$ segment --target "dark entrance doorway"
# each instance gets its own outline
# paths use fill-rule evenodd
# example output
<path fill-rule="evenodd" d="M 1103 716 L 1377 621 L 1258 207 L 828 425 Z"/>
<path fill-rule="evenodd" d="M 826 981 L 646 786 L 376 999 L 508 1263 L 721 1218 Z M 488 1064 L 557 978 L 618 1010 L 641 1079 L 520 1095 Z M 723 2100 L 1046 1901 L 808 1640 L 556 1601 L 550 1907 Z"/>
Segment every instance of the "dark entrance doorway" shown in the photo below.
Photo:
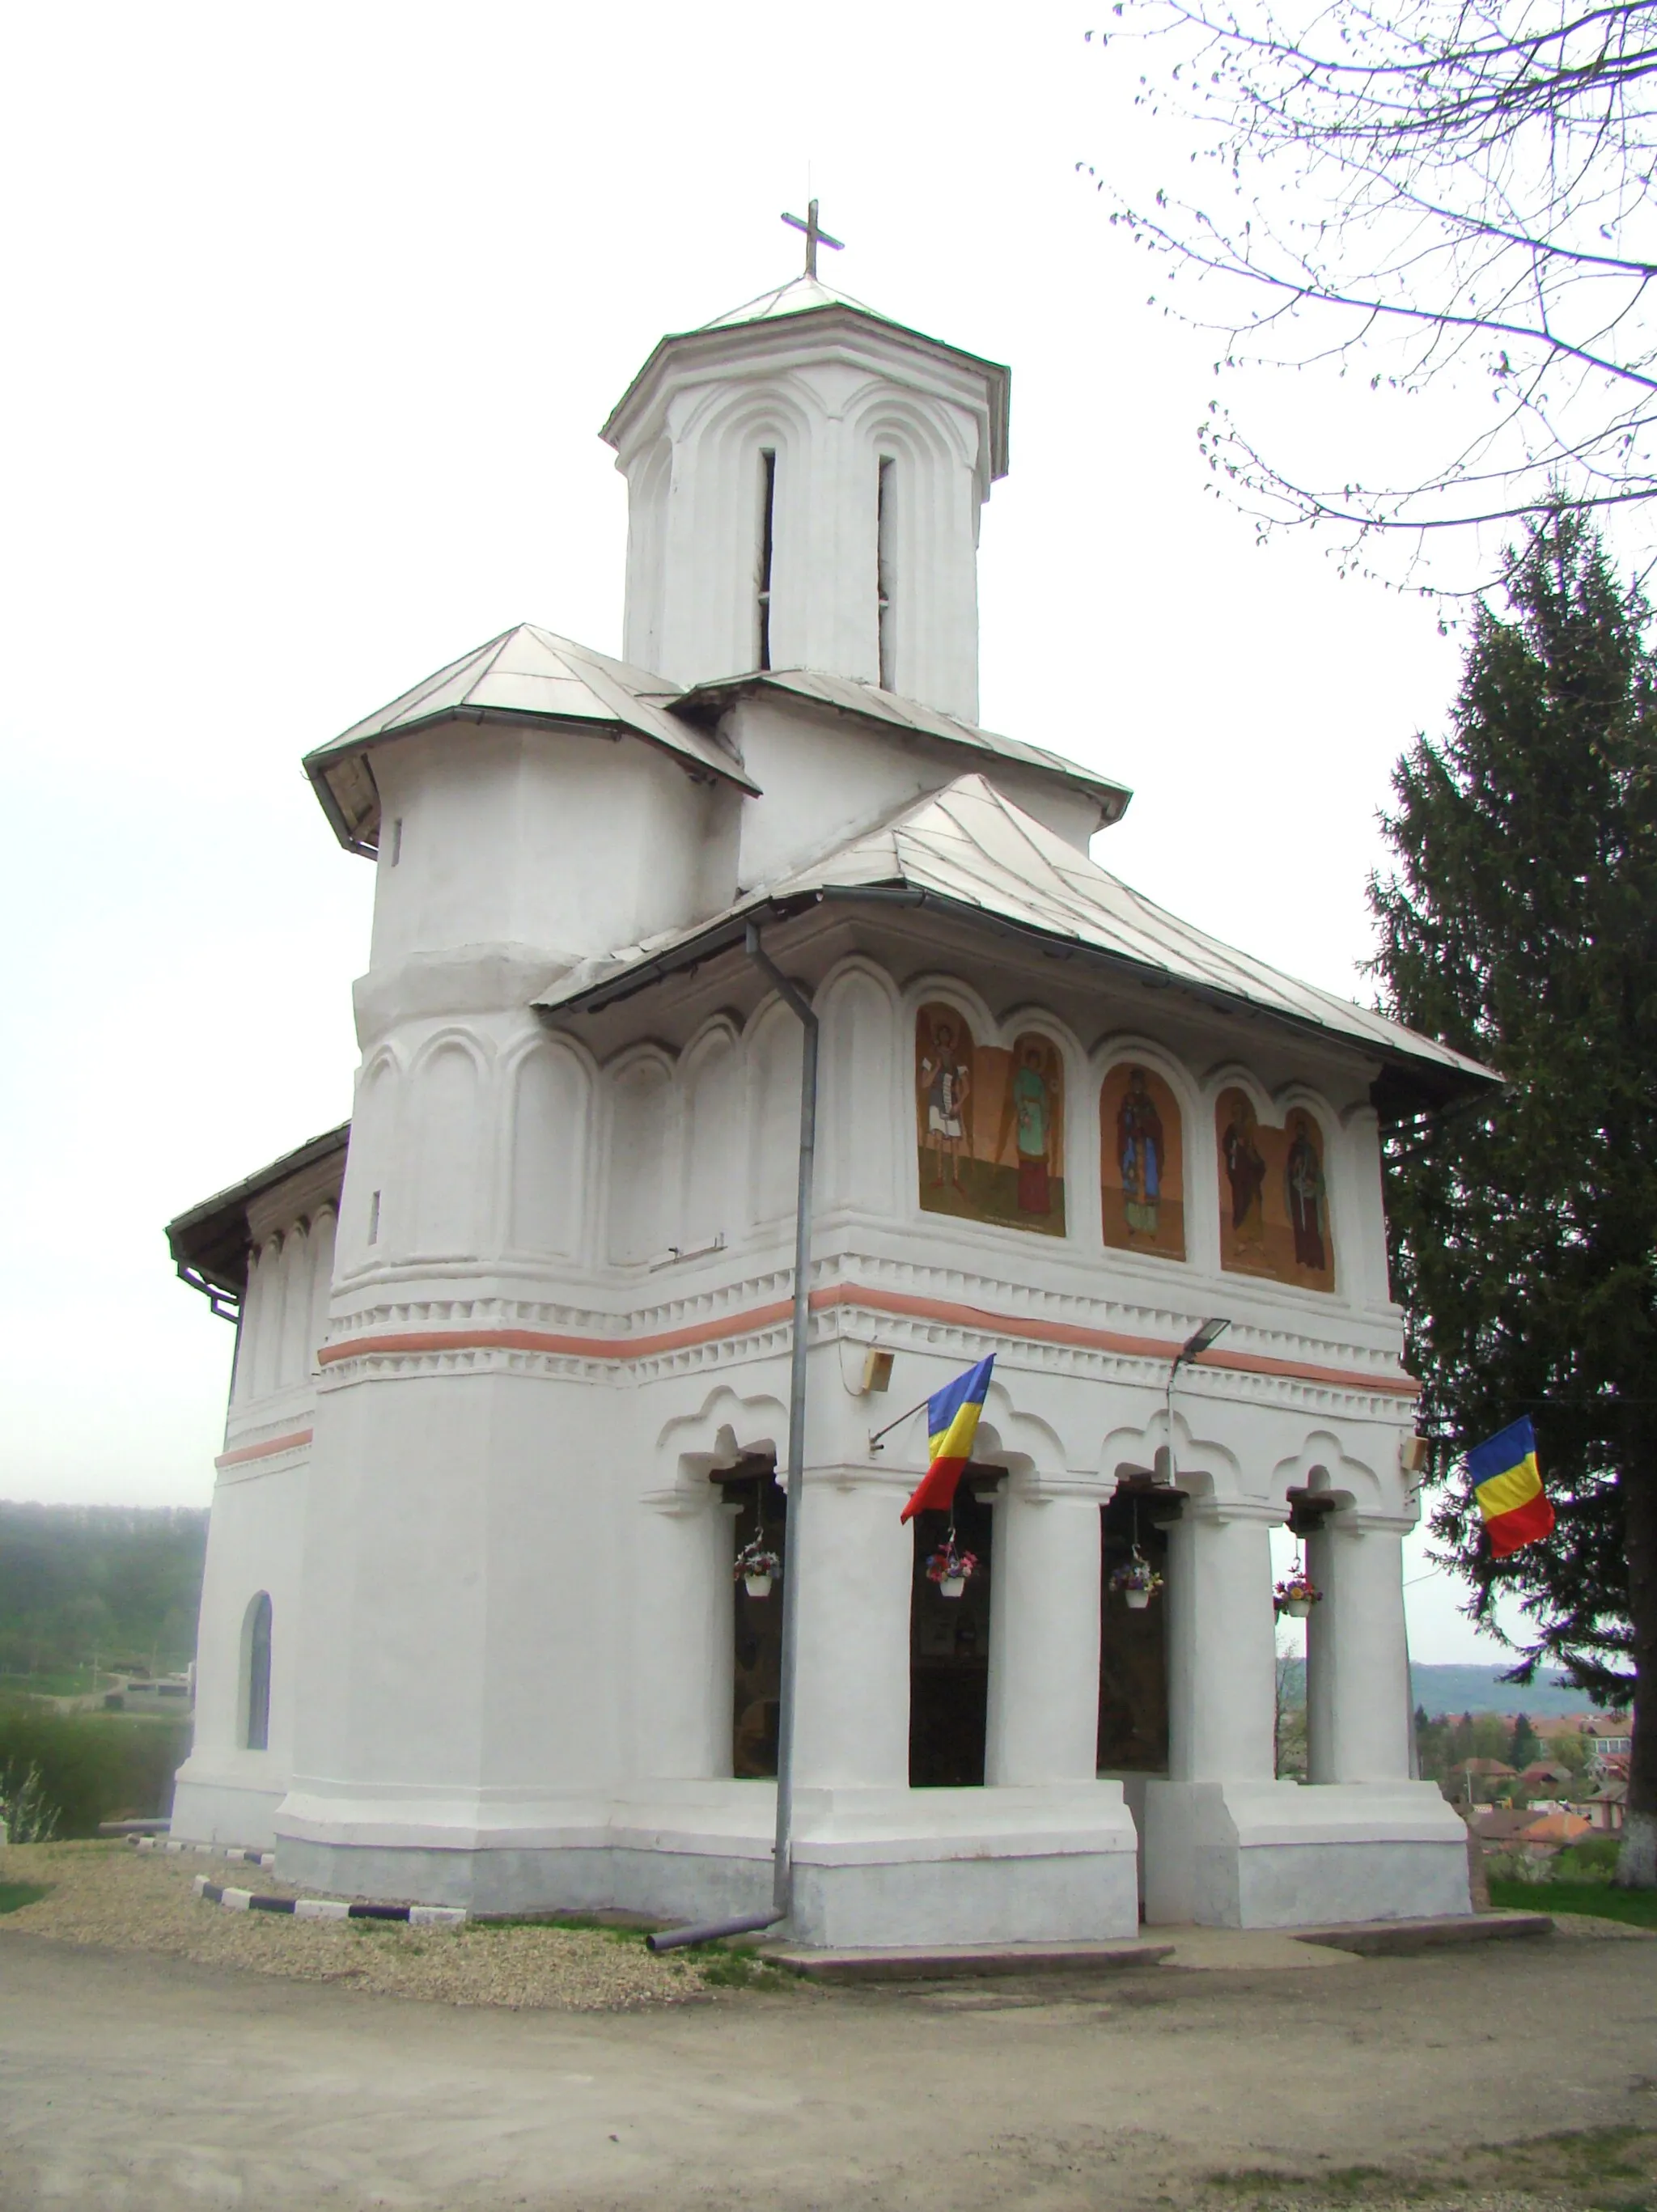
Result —
<path fill-rule="evenodd" d="M 1156 1574 L 1165 1577 L 1168 1571 L 1167 1526 L 1180 1512 L 1182 1498 L 1165 1487 L 1124 1483 L 1102 1510 L 1102 1589 L 1097 1765 L 1102 1772 L 1166 1774 L 1168 1744 L 1165 1587 L 1154 1594 L 1143 1609 L 1130 1607 L 1126 1593 L 1112 1588 L 1113 1575 L 1132 1559 L 1136 1542 L 1140 1556 Z"/>
<path fill-rule="evenodd" d="M 736 1581 L 733 1611 L 733 1662 L 732 1774 L 737 1778 L 768 1778 L 776 1777 L 780 1690 L 782 1580 L 779 1572 L 765 1596 L 750 1596 L 743 1580 Z M 786 1556 L 786 1494 L 774 1480 L 774 1463 L 768 1458 L 745 1461 L 718 1478 L 725 1503 L 737 1506 L 734 1550 L 738 1551 L 757 1538 L 783 1562 Z"/>
<path fill-rule="evenodd" d="M 993 1510 L 974 1493 L 973 1468 L 962 1477 L 953 1511 L 957 1549 L 974 1553 L 979 1565 L 959 1598 L 945 1598 L 926 1574 L 926 1560 L 946 1541 L 951 1515 L 926 1511 L 915 1516 L 911 1620 L 911 1671 L 909 1776 L 911 1787 L 980 1786 L 984 1781 L 990 1638 Z M 998 1469 L 979 1470 L 983 1484 L 991 1489 L 1001 1479 Z"/>

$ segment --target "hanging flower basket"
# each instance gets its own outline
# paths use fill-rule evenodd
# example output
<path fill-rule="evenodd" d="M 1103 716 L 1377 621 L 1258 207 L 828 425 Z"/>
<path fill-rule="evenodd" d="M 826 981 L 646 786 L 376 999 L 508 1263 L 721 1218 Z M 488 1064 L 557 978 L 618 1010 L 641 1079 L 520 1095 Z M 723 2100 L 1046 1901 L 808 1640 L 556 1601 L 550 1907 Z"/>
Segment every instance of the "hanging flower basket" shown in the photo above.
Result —
<path fill-rule="evenodd" d="M 926 1574 L 938 1587 L 942 1597 L 957 1600 L 962 1595 L 967 1580 L 978 1571 L 979 1563 L 974 1554 L 956 1549 L 953 1544 L 946 1543 L 931 1555 L 926 1564 Z"/>
<path fill-rule="evenodd" d="M 1114 1571 L 1110 1578 L 1110 1589 L 1122 1594 L 1128 1607 L 1133 1610 L 1146 1610 L 1152 1596 L 1163 1586 L 1163 1578 L 1136 1550 L 1128 1560 Z"/>
<path fill-rule="evenodd" d="M 744 1583 L 747 1593 L 751 1598 L 762 1599 L 769 1595 L 774 1577 L 781 1571 L 780 1557 L 756 1538 L 737 1555 L 734 1568 L 735 1577 Z"/>
<path fill-rule="evenodd" d="M 1293 1619 L 1306 1619 L 1314 1604 L 1321 1601 L 1322 1594 L 1302 1571 L 1297 1572 L 1275 1585 L 1274 1605 L 1276 1612 Z"/>

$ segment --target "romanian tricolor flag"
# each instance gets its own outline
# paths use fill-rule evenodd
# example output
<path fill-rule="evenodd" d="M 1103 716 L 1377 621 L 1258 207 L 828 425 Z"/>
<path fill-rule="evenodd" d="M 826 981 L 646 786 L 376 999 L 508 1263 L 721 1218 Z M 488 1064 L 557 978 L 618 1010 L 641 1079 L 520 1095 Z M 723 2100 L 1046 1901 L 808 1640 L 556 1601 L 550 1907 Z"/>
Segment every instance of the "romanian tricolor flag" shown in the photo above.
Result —
<path fill-rule="evenodd" d="M 922 1510 L 947 1509 L 952 1504 L 960 1476 L 968 1462 L 993 1365 L 994 1355 L 988 1356 L 932 1396 L 926 1404 L 931 1462 L 926 1474 L 904 1507 L 900 1521 L 906 1522 Z"/>
<path fill-rule="evenodd" d="M 1500 1559 L 1550 1534 L 1555 1524 L 1554 1510 L 1545 1494 L 1539 1469 L 1532 1422 L 1526 1416 L 1467 1453 L 1467 1465 L 1494 1557 Z"/>

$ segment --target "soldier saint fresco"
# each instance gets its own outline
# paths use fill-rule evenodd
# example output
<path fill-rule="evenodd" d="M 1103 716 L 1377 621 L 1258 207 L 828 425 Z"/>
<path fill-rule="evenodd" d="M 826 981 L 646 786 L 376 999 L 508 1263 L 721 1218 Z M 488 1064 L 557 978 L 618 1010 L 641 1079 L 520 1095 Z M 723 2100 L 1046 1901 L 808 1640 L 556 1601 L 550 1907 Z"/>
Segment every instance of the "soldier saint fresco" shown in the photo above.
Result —
<path fill-rule="evenodd" d="M 1065 1234 L 1063 1060 L 1051 1040 L 1035 1032 L 1021 1033 L 1009 1048 L 976 1044 L 967 1019 L 951 1006 L 937 1002 L 921 1007 L 916 1020 L 916 1081 L 919 1194 L 922 1209 L 1057 1236 Z"/>
<path fill-rule="evenodd" d="M 1101 1101 L 1102 1236 L 1106 1245 L 1181 1260 L 1186 1256 L 1182 1122 L 1178 1103 L 1169 1085 L 1155 1072 L 1131 1061 L 1114 1066 L 1105 1079 Z"/>
<path fill-rule="evenodd" d="M 1222 1093 L 1217 1103 L 1222 1264 L 1228 1270 L 1254 1274 L 1299 1286 L 1333 1291 L 1334 1261 L 1323 1158 L 1323 1134 L 1311 1113 L 1292 1109 L 1283 1129 L 1261 1125 L 1247 1093 L 1235 1087 Z"/>

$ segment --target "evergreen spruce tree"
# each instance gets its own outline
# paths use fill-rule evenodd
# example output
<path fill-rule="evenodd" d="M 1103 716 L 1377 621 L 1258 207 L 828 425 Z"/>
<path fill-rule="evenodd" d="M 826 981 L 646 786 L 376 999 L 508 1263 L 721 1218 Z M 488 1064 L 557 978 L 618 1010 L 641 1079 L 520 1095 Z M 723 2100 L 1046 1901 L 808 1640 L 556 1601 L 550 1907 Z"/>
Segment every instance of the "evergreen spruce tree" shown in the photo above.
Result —
<path fill-rule="evenodd" d="M 1395 1289 L 1407 1309 L 1411 1367 L 1424 1384 L 1423 1425 L 1440 1442 L 1433 1530 L 1474 1584 L 1469 1612 L 1491 1627 L 1499 1593 L 1518 1601 L 1517 1680 L 1546 1660 L 1601 1704 L 1634 1703 L 1635 1744 L 1619 1881 L 1657 1884 L 1657 667 L 1646 640 L 1650 610 L 1638 592 L 1620 588 L 1599 539 L 1581 515 L 1563 507 L 1537 522 L 1505 565 L 1506 609 L 1478 613 L 1448 738 L 1417 740 L 1394 772 L 1395 811 L 1385 820 L 1397 871 L 1371 882 L 1383 1003 L 1397 1018 L 1495 1066 L 1508 1080 L 1502 1094 L 1398 1133 L 1387 1162 Z M 1551 1539 L 1492 1559 L 1459 1455 L 1526 1413 L 1558 1522 Z"/>

